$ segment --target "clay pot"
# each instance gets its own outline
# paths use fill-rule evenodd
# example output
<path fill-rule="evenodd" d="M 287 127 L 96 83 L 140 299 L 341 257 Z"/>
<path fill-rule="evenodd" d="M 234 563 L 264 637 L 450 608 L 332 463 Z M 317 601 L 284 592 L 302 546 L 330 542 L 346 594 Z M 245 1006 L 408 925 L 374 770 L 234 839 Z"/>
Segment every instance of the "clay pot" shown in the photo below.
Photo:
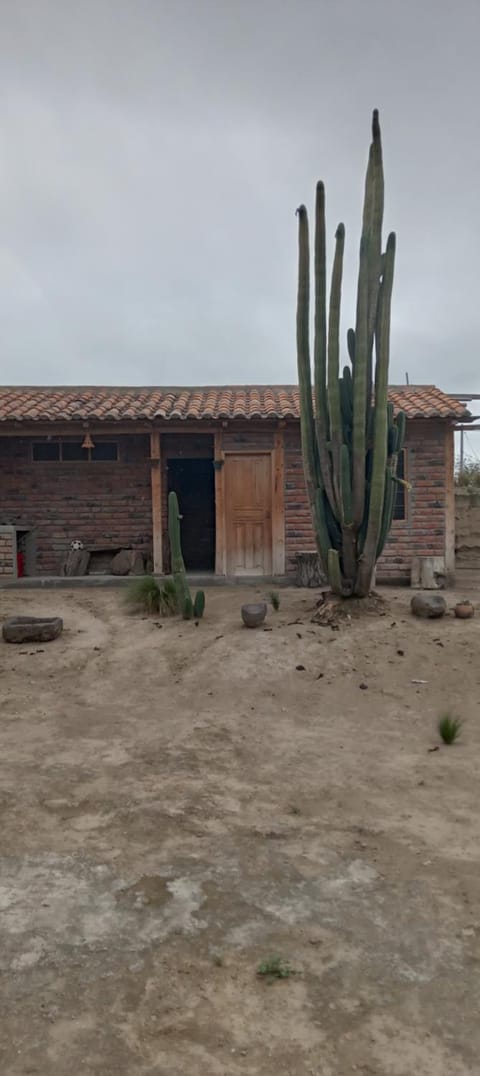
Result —
<path fill-rule="evenodd" d="M 267 611 L 267 607 L 266 603 L 256 603 L 252 604 L 246 604 L 241 607 L 241 614 L 245 627 L 254 628 L 262 624 L 265 619 Z"/>
<path fill-rule="evenodd" d="M 2 626 L 2 634 L 5 642 L 18 644 L 50 641 L 58 637 L 63 629 L 63 620 L 59 617 L 42 617 L 20 616 L 8 619 Z"/>
<path fill-rule="evenodd" d="M 474 607 L 472 603 L 468 600 L 464 600 L 456 604 L 454 608 L 454 613 L 456 618 L 463 619 L 468 619 L 474 616 Z"/>

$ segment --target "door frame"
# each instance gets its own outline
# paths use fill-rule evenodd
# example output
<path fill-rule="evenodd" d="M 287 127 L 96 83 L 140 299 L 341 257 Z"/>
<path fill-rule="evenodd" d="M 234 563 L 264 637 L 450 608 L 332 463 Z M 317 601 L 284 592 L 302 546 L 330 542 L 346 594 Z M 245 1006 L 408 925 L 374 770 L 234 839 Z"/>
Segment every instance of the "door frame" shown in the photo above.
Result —
<path fill-rule="evenodd" d="M 203 433 L 214 436 L 215 502 L 216 540 L 215 553 L 215 576 L 226 578 L 226 537 L 224 461 L 227 454 L 240 455 L 243 449 L 224 449 L 223 439 L 224 427 L 187 428 L 167 425 L 151 429 L 150 436 L 151 496 L 152 508 L 152 527 L 154 574 L 163 574 L 162 523 L 162 450 L 161 435 L 165 433 Z M 273 447 L 268 449 L 243 448 L 247 455 L 267 453 L 272 457 L 272 577 L 281 577 L 285 575 L 285 474 L 284 451 L 284 422 L 280 421 L 274 430 Z"/>
<path fill-rule="evenodd" d="M 285 575 L 285 525 L 284 496 L 284 432 L 282 427 L 274 430 L 274 443 L 272 448 L 258 448 L 245 446 L 223 449 L 223 430 L 217 430 L 215 434 L 214 454 L 215 468 L 216 547 L 215 568 L 215 575 L 226 577 L 226 508 L 224 463 L 229 456 L 253 456 L 268 455 L 271 460 L 271 502 L 272 514 L 271 521 L 272 543 L 272 577 Z"/>

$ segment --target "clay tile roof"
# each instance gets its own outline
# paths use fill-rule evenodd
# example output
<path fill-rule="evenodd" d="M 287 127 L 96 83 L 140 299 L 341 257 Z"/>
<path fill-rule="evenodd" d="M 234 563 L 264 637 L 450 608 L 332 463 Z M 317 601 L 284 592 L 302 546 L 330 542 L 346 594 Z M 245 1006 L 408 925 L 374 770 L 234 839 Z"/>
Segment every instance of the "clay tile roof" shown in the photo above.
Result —
<path fill-rule="evenodd" d="M 101 421 L 204 420 L 229 419 L 299 419 L 299 392 L 297 386 L 271 386 L 186 387 L 182 388 L 114 388 L 100 387 L 50 388 L 0 387 L 0 422 L 10 422 Z M 465 419 L 469 416 L 464 404 L 433 386 L 391 386 L 389 395 L 396 411 L 404 410 L 408 418 L 430 418 Z"/>

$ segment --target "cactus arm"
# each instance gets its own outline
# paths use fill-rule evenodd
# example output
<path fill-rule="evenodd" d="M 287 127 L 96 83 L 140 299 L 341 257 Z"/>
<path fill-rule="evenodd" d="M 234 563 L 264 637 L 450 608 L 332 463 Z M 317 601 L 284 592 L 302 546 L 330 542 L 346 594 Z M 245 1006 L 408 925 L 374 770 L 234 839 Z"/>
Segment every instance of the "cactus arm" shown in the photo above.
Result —
<path fill-rule="evenodd" d="M 391 468 L 387 468 L 384 500 L 381 527 L 376 553 L 377 560 L 381 556 L 392 524 L 395 501 L 396 485 Z"/>
<path fill-rule="evenodd" d="M 357 316 L 355 338 L 354 405 L 354 520 L 358 529 L 361 525 L 364 508 L 365 488 L 364 476 L 365 468 L 365 433 L 367 429 L 372 393 L 372 378 L 373 344 L 379 295 L 380 278 L 382 270 L 381 237 L 384 202 L 384 184 L 381 139 L 378 111 L 374 110 L 372 121 L 372 138 L 366 175 L 357 298 Z"/>
<path fill-rule="evenodd" d="M 399 412 L 396 419 L 396 423 L 398 431 L 398 452 L 402 451 L 404 445 L 406 425 L 406 417 L 404 412 Z"/>
<path fill-rule="evenodd" d="M 371 402 L 372 392 L 373 347 L 381 277 L 383 274 L 382 247 L 382 229 L 384 206 L 384 184 L 381 136 L 377 110 L 373 112 L 371 156 L 372 166 L 372 189 L 370 203 L 370 233 L 368 281 L 369 298 L 368 321 L 367 400 Z"/>
<path fill-rule="evenodd" d="M 299 224 L 298 235 L 298 283 L 296 328 L 297 350 L 297 362 L 299 382 L 301 429 L 302 451 L 307 489 L 312 512 L 313 514 L 315 503 L 315 491 L 318 485 L 318 464 L 311 384 L 311 371 L 309 333 L 310 283 L 308 214 L 303 204 L 297 211 Z"/>
<path fill-rule="evenodd" d="M 392 426 L 388 428 L 387 451 L 387 457 L 389 458 L 397 454 L 398 450 L 399 436 L 399 431 L 396 425 L 392 425 Z"/>
<path fill-rule="evenodd" d="M 355 335 L 355 360 L 353 376 L 353 457 L 354 461 L 353 480 L 353 507 L 354 523 L 357 529 L 361 526 L 364 513 L 365 489 L 365 467 L 367 408 L 369 403 L 367 392 L 368 308 L 368 255 L 369 247 L 368 236 L 362 235 L 360 247 L 360 262 L 357 301 L 357 315 Z"/>
<path fill-rule="evenodd" d="M 349 328 L 347 334 L 347 344 L 348 352 L 352 366 L 353 367 L 355 360 L 355 331 L 353 328 Z"/>
<path fill-rule="evenodd" d="M 326 236 L 325 213 L 325 191 L 323 182 L 318 182 L 316 190 L 314 258 L 315 286 L 314 347 L 314 376 L 316 408 L 317 439 L 320 447 L 320 440 L 328 442 L 328 418 L 326 394 L 327 329 L 326 304 Z"/>
<path fill-rule="evenodd" d="M 332 449 L 333 471 L 333 484 L 337 511 L 341 516 L 341 480 L 340 476 L 341 470 L 340 456 L 343 438 L 340 387 L 339 378 L 339 347 L 340 309 L 345 231 L 343 224 L 339 224 L 335 236 L 336 242 L 331 284 L 328 327 L 328 400 Z"/>
<path fill-rule="evenodd" d="M 312 516 L 317 546 L 324 571 L 327 572 L 328 558 L 328 551 L 332 543 L 327 517 L 327 507 L 324 503 L 324 499 L 325 495 L 323 489 L 317 489 L 315 497 Z"/>
<path fill-rule="evenodd" d="M 341 448 L 341 485 L 342 507 L 342 515 L 343 525 L 347 527 L 351 527 L 353 519 L 352 506 L 351 481 L 350 454 L 347 445 L 343 444 Z"/>
<path fill-rule="evenodd" d="M 379 123 L 378 110 L 374 110 L 372 124 L 372 144 L 371 148 L 372 190 L 370 204 L 371 219 L 370 217 L 371 240 L 369 254 L 369 306 L 368 317 L 369 351 L 371 352 L 374 337 L 380 282 L 382 271 L 382 230 L 384 207 L 384 182 L 382 152 L 381 135 Z"/>
<path fill-rule="evenodd" d="M 332 590 L 336 594 L 341 596 L 343 593 L 342 577 L 341 576 L 339 554 L 337 550 L 329 549 L 328 551 L 327 572 L 328 580 Z"/>
<path fill-rule="evenodd" d="M 353 417 L 353 386 L 350 367 L 345 366 L 343 370 L 343 376 L 340 380 L 341 406 L 342 413 L 343 431 L 344 442 L 348 443 L 349 449 L 351 446 L 351 440 Z"/>
<path fill-rule="evenodd" d="M 330 504 L 333 510 L 335 505 L 328 445 L 330 435 L 328 414 L 326 377 L 327 373 L 327 324 L 326 289 L 327 285 L 326 268 L 325 187 L 320 181 L 316 188 L 314 256 L 315 291 L 314 344 L 314 372 L 316 435 L 319 462 L 323 483 Z"/>
<path fill-rule="evenodd" d="M 376 376 L 373 456 L 368 525 L 363 552 L 358 571 L 356 592 L 360 597 L 368 594 L 373 576 L 381 528 L 385 490 L 388 427 L 387 418 L 390 319 L 395 257 L 395 236 L 392 232 L 388 238 L 384 270 L 379 299 L 379 306 L 375 333 L 376 345 Z"/>
<path fill-rule="evenodd" d="M 351 468 L 349 447 L 343 443 L 341 450 L 341 486 L 342 508 L 342 558 L 343 592 L 344 596 L 352 594 L 355 586 L 357 566 L 356 541 L 356 535 L 353 529 L 353 512 L 351 482 Z"/>

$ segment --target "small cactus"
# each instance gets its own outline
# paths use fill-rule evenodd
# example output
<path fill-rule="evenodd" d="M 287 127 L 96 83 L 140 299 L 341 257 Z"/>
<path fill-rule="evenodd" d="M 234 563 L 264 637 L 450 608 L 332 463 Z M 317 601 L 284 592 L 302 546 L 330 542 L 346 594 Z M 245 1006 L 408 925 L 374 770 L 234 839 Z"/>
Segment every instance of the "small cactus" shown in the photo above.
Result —
<path fill-rule="evenodd" d="M 183 609 L 183 620 L 189 620 L 193 619 L 194 613 L 194 609 L 192 599 L 190 595 L 186 595 L 184 600 Z"/>
<path fill-rule="evenodd" d="M 205 595 L 203 589 L 196 592 L 193 608 L 193 615 L 195 619 L 200 619 L 203 617 L 205 606 Z"/>

